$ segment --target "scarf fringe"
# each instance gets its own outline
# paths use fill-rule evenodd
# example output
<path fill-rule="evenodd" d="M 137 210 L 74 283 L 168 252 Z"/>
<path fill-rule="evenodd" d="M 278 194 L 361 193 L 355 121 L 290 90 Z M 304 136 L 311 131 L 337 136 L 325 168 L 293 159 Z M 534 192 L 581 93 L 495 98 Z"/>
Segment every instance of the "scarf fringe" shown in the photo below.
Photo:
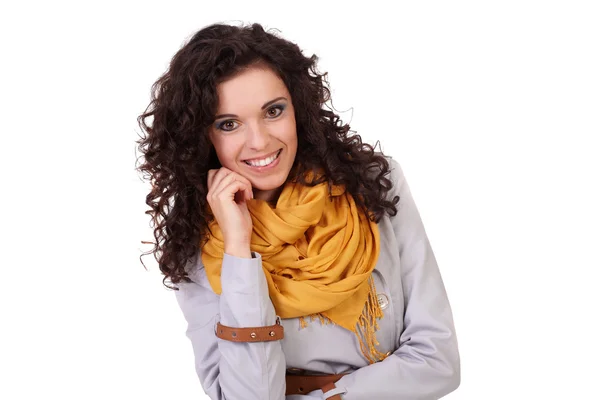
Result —
<path fill-rule="evenodd" d="M 383 312 L 379 304 L 377 297 L 374 281 L 371 276 L 369 279 L 369 294 L 366 305 L 365 310 L 361 315 L 358 321 L 358 329 L 356 333 L 359 340 L 362 352 L 369 362 L 371 364 L 381 361 L 389 355 L 380 351 L 375 347 L 380 345 L 377 339 L 376 332 L 379 328 L 378 320 L 383 317 Z"/>
<path fill-rule="evenodd" d="M 378 301 L 374 281 L 371 275 L 369 279 L 369 293 L 364 311 L 359 318 L 357 325 L 357 329 L 354 331 L 360 344 L 361 351 L 370 364 L 381 361 L 388 357 L 390 353 L 384 353 L 375 348 L 380 344 L 377 339 L 376 333 L 379 329 L 379 325 L 378 320 L 384 316 Z M 318 318 L 322 325 L 335 324 L 332 320 L 321 314 L 313 314 L 306 317 L 302 316 L 299 319 L 301 329 L 306 328 L 308 325 L 306 318 L 310 318 L 311 322 Z"/>
<path fill-rule="evenodd" d="M 306 317 L 309 317 L 311 322 L 318 318 L 320 321 L 321 325 L 325 325 L 334 324 L 332 320 L 325 316 L 321 314 L 313 314 Z M 308 322 L 306 320 L 304 316 L 299 317 L 299 318 L 301 329 L 305 328 L 308 326 Z"/>

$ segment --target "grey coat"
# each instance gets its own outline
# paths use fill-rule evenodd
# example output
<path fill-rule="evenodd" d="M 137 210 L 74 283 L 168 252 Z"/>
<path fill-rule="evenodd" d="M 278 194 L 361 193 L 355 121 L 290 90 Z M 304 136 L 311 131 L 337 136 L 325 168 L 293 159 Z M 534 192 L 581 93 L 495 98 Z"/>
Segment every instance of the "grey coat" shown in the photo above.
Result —
<path fill-rule="evenodd" d="M 188 324 L 187 334 L 193 347 L 196 369 L 201 385 L 210 398 L 216 400 L 296 400 L 325 399 L 339 392 L 343 400 L 400 399 L 439 399 L 457 388 L 460 380 L 460 362 L 452 313 L 437 263 L 420 216 L 401 168 L 395 160 L 390 159 L 392 170 L 390 177 L 394 185 L 388 198 L 399 195 L 398 214 L 392 218 L 387 214 L 379 221 L 381 252 L 373 274 L 380 304 L 384 313 L 377 335 L 380 351 L 392 353 L 384 360 L 370 366 L 362 354 L 355 334 L 335 325 L 323 325 L 317 320 L 308 323 L 307 327 L 300 329 L 299 319 L 283 319 L 285 338 L 279 342 L 237 343 L 218 339 L 215 335 L 216 322 L 232 327 L 273 326 L 277 315 L 270 300 L 259 253 L 253 253 L 253 259 L 242 259 L 225 254 L 222 265 L 222 295 L 216 295 L 211 289 L 199 256 L 187 267 L 192 283 L 181 283 L 175 296 Z M 336 389 L 326 393 L 316 390 L 305 395 L 285 396 L 285 368 L 298 368 L 317 373 L 349 373 L 336 383 Z"/>

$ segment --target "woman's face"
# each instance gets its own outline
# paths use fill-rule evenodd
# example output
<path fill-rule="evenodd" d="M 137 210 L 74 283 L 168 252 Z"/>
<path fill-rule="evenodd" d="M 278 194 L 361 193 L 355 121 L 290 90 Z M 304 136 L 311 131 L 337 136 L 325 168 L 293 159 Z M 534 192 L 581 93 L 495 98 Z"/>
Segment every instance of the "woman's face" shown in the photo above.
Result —
<path fill-rule="evenodd" d="M 256 66 L 245 70 L 217 86 L 219 102 L 215 121 L 209 130 L 209 135 L 221 165 L 247 178 L 252 184 L 255 199 L 274 200 L 279 188 L 284 184 L 293 165 L 297 150 L 297 136 L 294 109 L 288 89 L 282 80 L 271 69 Z"/>

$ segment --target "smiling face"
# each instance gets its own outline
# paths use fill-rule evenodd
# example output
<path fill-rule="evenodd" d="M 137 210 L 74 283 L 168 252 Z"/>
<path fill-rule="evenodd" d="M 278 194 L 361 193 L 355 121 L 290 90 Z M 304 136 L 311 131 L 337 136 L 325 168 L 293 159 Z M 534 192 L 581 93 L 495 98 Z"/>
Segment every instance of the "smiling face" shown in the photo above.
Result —
<path fill-rule="evenodd" d="M 219 102 L 215 120 L 209 130 L 209 135 L 221 165 L 247 178 L 252 184 L 255 199 L 274 200 L 278 194 L 278 189 L 284 184 L 293 165 L 297 149 L 297 136 L 294 109 L 289 91 L 280 77 L 267 67 L 256 66 L 247 69 L 218 85 L 217 90 Z"/>

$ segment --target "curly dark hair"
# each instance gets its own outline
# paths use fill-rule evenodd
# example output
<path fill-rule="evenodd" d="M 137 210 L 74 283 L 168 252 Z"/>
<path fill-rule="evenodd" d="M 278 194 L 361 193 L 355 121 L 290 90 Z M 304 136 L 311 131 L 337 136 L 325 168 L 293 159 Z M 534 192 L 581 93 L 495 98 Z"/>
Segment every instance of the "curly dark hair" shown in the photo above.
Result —
<path fill-rule="evenodd" d="M 379 221 L 385 210 L 393 217 L 397 212 L 398 195 L 391 201 L 386 197 L 393 184 L 386 176 L 390 173 L 389 161 L 373 146 L 363 143 L 360 136 L 351 131 L 348 124 L 343 124 L 338 115 L 324 106 L 331 97 L 326 73 L 320 74 L 316 67 L 318 56 L 305 57 L 298 46 L 264 29 L 260 24 L 241 26 L 214 24 L 201 29 L 174 55 L 167 70 L 152 86 L 150 104 L 137 120 L 145 134 L 136 142 L 144 160 L 137 168 L 151 184 L 151 190 L 146 199 L 154 229 L 154 248 L 142 255 L 153 254 L 164 277 L 163 282 L 168 288 L 167 279 L 173 284 L 190 281 L 185 268 L 207 238 L 207 228 L 213 217 L 207 210 L 207 170 L 221 167 L 208 135 L 208 127 L 213 123 L 218 104 L 217 85 L 241 71 L 258 63 L 267 65 L 282 79 L 291 94 L 297 126 L 298 146 L 295 162 L 288 179 L 312 186 L 327 181 L 329 185 L 344 185 L 359 207 L 371 220 Z M 305 171 L 326 171 L 318 181 L 305 182 Z"/>

